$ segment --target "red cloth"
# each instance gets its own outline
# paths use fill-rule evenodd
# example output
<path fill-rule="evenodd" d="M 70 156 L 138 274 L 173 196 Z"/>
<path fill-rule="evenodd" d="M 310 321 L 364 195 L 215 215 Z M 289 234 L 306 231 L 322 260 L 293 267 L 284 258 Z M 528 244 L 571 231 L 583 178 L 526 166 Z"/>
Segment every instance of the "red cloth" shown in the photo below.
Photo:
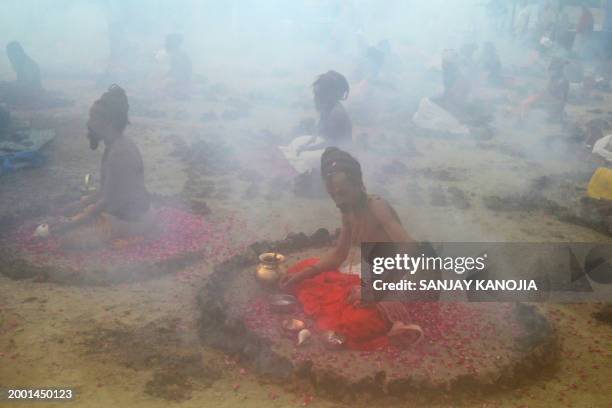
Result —
<path fill-rule="evenodd" d="M 315 320 L 317 329 L 322 330 L 332 330 L 345 336 L 349 348 L 361 350 L 374 350 L 386 347 L 390 344 L 386 335 L 391 325 L 382 317 L 376 307 L 372 306 L 362 307 L 356 307 L 348 303 L 348 297 L 353 287 L 361 285 L 359 276 L 344 274 L 337 271 L 327 271 L 319 274 L 298 284 L 294 291 L 303 306 L 305 314 Z M 301 261 L 287 270 L 289 274 L 293 274 L 318 263 L 318 259 L 312 258 Z"/>

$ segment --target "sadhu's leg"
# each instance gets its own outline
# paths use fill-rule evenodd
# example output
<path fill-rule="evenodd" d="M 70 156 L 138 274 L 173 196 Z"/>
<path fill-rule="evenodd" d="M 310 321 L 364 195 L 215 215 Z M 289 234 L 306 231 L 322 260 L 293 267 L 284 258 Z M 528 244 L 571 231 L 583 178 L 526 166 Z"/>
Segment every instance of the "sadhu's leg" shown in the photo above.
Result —
<path fill-rule="evenodd" d="M 419 325 L 411 323 L 411 316 L 409 311 L 410 303 L 385 301 L 377 303 L 377 307 L 381 315 L 390 322 L 391 328 L 387 334 L 389 338 L 390 343 L 398 347 L 403 348 L 418 344 L 423 338 L 423 331 Z"/>
<path fill-rule="evenodd" d="M 79 226 L 65 233 L 61 239 L 61 244 L 64 249 L 96 249 L 111 245 L 121 247 L 141 242 L 154 236 L 159 232 L 158 224 L 152 215 L 148 212 L 136 221 L 127 221 L 106 213 L 102 213 L 89 222 Z"/>
<path fill-rule="evenodd" d="M 62 248 L 67 249 L 81 250 L 86 249 L 96 249 L 104 247 L 110 243 L 112 234 L 112 226 L 108 215 L 103 213 L 97 216 L 93 219 L 66 232 L 60 237 L 60 244 Z"/>
<path fill-rule="evenodd" d="M 111 225 L 111 241 L 113 246 L 118 247 L 123 247 L 139 243 L 157 236 L 160 232 L 160 228 L 158 223 L 154 216 L 149 211 L 135 221 L 127 221 L 113 216 L 109 216 L 109 220 Z"/>

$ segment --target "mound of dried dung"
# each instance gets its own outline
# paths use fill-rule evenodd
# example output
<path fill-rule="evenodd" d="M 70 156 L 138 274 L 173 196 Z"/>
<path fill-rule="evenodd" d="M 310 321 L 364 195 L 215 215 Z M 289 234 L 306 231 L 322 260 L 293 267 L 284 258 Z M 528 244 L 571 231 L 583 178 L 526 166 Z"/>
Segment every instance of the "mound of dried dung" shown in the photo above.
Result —
<path fill-rule="evenodd" d="M 484 197 L 483 200 L 485 206 L 490 209 L 496 211 L 531 211 L 544 210 L 552 212 L 558 211 L 561 207 L 559 205 L 540 194 L 536 193 L 528 193 L 526 194 L 518 194 L 501 197 L 496 195 Z"/>
<path fill-rule="evenodd" d="M 430 189 L 431 201 L 430 201 L 432 206 L 438 206 L 440 207 L 449 205 L 448 204 L 444 190 L 441 187 L 437 186 L 438 187 L 433 187 Z"/>
<path fill-rule="evenodd" d="M 608 324 L 612 326 L 612 303 L 608 303 L 603 306 L 600 310 L 594 313 L 593 314 L 593 318 L 594 317 L 598 320 Z"/>
<path fill-rule="evenodd" d="M 452 205 L 459 209 L 466 209 L 470 207 L 470 203 L 468 198 L 464 191 L 456 187 L 452 186 L 448 188 L 448 192 L 450 196 L 450 201 Z"/>

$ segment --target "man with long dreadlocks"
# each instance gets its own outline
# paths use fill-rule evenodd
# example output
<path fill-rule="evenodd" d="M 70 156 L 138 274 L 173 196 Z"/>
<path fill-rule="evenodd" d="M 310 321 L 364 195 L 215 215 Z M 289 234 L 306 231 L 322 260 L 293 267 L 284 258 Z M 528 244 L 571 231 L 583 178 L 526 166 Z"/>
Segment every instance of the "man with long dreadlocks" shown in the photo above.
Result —
<path fill-rule="evenodd" d="M 315 108 L 319 114 L 319 120 L 317 128 L 317 134 L 297 137 L 290 145 L 281 148 L 287 159 L 300 174 L 316 168 L 324 148 L 331 145 L 344 146 L 352 142 L 352 126 L 351 121 L 341 102 L 347 98 L 349 93 L 349 84 L 345 77 L 336 71 L 331 70 L 319 76 L 313 84 L 313 92 Z"/>
<path fill-rule="evenodd" d="M 331 70 L 326 73 L 319 76 L 313 84 L 313 90 L 315 107 L 320 116 L 318 127 L 318 133 L 324 139 L 327 144 L 338 145 L 343 145 L 352 141 L 352 126 L 351 121 L 346 111 L 341 103 L 342 100 L 346 100 L 349 94 L 349 86 L 348 82 L 344 76 L 336 71 Z M 314 146 L 302 147 L 301 151 L 312 150 Z"/>
<path fill-rule="evenodd" d="M 101 190 L 82 198 L 78 203 L 66 209 L 66 212 L 78 212 L 74 216 L 50 224 L 51 234 L 62 234 L 62 243 L 67 247 L 100 247 L 118 240 L 140 239 L 154 233 L 156 224 L 150 213 L 150 198 L 144 183 L 144 168 L 142 158 L 138 148 L 131 140 L 123 135 L 128 122 L 129 103 L 124 90 L 117 85 L 113 85 L 91 106 L 88 123 L 88 137 L 91 149 L 95 150 L 101 140 L 105 146 L 101 167 Z"/>
<path fill-rule="evenodd" d="M 321 157 L 321 173 L 329 194 L 342 213 L 342 229 L 335 249 L 327 256 L 321 259 L 307 259 L 291 268 L 281 282 L 281 289 L 294 291 L 303 304 L 305 312 L 316 320 L 320 330 L 333 330 L 346 336 L 349 347 L 360 349 L 376 349 L 390 344 L 408 346 L 422 339 L 421 327 L 410 323 L 411 319 L 409 305 L 398 302 L 381 302 L 365 307 L 360 304 L 360 243 L 365 242 L 391 242 L 400 243 L 410 252 L 418 250 L 418 245 L 407 233 L 394 209 L 384 199 L 367 193 L 363 183 L 360 163 L 348 153 L 334 147 L 328 147 Z"/>
<path fill-rule="evenodd" d="M 349 93 L 349 84 L 345 77 L 336 71 L 331 70 L 326 73 L 320 75 L 313 84 L 313 92 L 315 108 L 319 114 L 319 119 L 316 134 L 296 137 L 288 146 L 280 146 L 280 150 L 291 165 L 299 174 L 295 181 L 296 194 L 307 195 L 323 191 L 317 169 L 323 149 L 328 146 L 349 146 L 352 141 L 352 123 L 341 102 L 347 98 Z"/>

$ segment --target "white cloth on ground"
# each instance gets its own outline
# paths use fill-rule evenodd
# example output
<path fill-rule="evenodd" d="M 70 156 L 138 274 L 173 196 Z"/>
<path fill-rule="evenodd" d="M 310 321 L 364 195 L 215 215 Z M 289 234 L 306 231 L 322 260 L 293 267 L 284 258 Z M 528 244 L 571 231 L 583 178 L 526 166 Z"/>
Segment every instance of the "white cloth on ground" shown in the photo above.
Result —
<path fill-rule="evenodd" d="M 607 135 L 601 138 L 594 143 L 592 153 L 600 156 L 606 160 L 612 162 L 612 145 L 611 141 L 612 137 L 612 133 L 611 135 Z"/>
<path fill-rule="evenodd" d="M 308 135 L 296 137 L 288 146 L 279 146 L 279 148 L 292 167 L 299 173 L 303 173 L 320 167 L 320 160 L 321 156 L 324 151 L 324 148 L 313 150 L 305 150 L 298 154 L 298 150 L 309 143 L 313 136 Z M 325 142 L 325 140 L 319 136 L 316 136 L 313 143 L 317 145 Z"/>
<path fill-rule="evenodd" d="M 466 126 L 462 124 L 452 115 L 428 98 L 423 98 L 420 102 L 418 110 L 413 116 L 412 121 L 418 126 L 422 128 L 441 132 L 445 132 L 453 134 L 464 135 L 468 135 L 470 132 Z"/>

